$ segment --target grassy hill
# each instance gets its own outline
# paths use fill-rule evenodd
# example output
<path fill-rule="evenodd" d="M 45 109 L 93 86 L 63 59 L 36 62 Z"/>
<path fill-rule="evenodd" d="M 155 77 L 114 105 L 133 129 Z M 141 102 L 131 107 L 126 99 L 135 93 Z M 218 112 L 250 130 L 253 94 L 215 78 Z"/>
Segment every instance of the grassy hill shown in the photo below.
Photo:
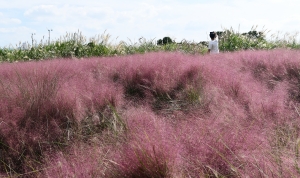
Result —
<path fill-rule="evenodd" d="M 64 59 L 10 63 L 1 63 L 0 71 L 0 177 L 7 177 L 162 177 L 299 177 L 300 171 L 299 163 L 300 138 L 300 51 L 287 49 L 264 50 L 253 51 L 226 52 L 216 55 L 193 55 L 176 52 L 153 52 L 122 56 L 85 58 L 80 60 Z"/>

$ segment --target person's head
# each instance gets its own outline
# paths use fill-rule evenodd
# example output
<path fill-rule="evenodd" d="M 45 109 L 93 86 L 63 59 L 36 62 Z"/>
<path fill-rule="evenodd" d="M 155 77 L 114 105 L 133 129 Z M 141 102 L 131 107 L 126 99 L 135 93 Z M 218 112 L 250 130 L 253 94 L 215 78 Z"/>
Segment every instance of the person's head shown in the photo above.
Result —
<path fill-rule="evenodd" d="M 212 40 L 214 40 L 217 36 L 218 35 L 214 32 L 210 32 L 210 35 L 209 35 Z"/>

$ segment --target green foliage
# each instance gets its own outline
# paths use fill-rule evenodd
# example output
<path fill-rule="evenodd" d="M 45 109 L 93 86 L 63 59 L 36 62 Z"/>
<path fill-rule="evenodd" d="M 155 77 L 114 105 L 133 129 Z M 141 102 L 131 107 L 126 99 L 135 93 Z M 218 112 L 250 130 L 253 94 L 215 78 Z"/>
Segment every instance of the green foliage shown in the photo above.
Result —
<path fill-rule="evenodd" d="M 106 130 L 112 133 L 113 135 L 118 136 L 122 133 L 124 133 L 128 129 L 126 124 L 124 120 L 122 119 L 117 110 L 111 103 L 109 103 L 100 111 L 95 112 L 97 113 L 88 113 L 87 112 L 88 116 L 82 120 L 80 124 L 76 133 L 78 138 L 82 139 L 86 141 L 92 137 L 98 134 L 100 134 L 105 130 Z"/>
<path fill-rule="evenodd" d="M 140 38 L 138 43 L 127 43 L 122 41 L 117 44 L 111 44 L 109 41 L 110 35 L 104 33 L 88 40 L 79 31 L 74 33 L 67 33 L 62 37 L 56 41 L 48 42 L 49 41 L 44 42 L 41 40 L 39 44 L 33 42 L 36 41 L 32 39 L 32 44 L 25 44 L 26 48 L 16 45 L 16 48 L 0 48 L 0 62 L 10 62 L 49 59 L 56 58 L 81 58 L 101 56 L 109 56 L 135 54 L 137 53 L 142 54 L 147 52 L 166 51 L 178 51 L 190 54 L 206 54 L 208 50 L 207 47 L 209 42 L 205 41 L 201 41 L 198 43 L 182 40 L 179 44 L 169 37 L 165 37 L 156 41 L 152 40 L 147 41 L 145 38 Z M 281 48 L 300 49 L 300 44 L 296 39 L 297 34 L 294 35 L 286 34 L 281 38 L 277 35 L 272 36 L 271 40 L 266 40 L 266 30 L 258 31 L 253 27 L 249 32 L 243 33 L 236 32 L 232 28 L 216 32 L 219 38 L 219 47 L 220 51 L 256 50 L 261 49 L 267 50 L 277 48 Z"/>
<path fill-rule="evenodd" d="M 157 42 L 158 45 L 163 45 L 175 43 L 174 42 L 170 37 L 164 37 L 163 39 L 159 39 Z"/>
<path fill-rule="evenodd" d="M 190 103 L 199 103 L 201 100 L 201 92 L 196 89 L 191 87 L 192 88 L 187 89 L 186 94 L 186 100 Z"/>
<path fill-rule="evenodd" d="M 265 36 L 264 32 L 257 32 L 256 30 L 252 30 L 247 33 L 242 33 L 236 32 L 231 29 L 230 30 L 226 30 L 223 32 L 218 32 L 219 36 L 219 47 L 220 51 L 235 51 L 239 50 L 266 49 L 272 49 L 272 48 L 269 44 L 265 38 Z"/>
<path fill-rule="evenodd" d="M 22 48 L 20 45 L 14 49 L 10 49 L 6 48 L 0 49 L 0 61 L 7 62 L 23 61 L 34 60 L 38 60 L 56 58 L 78 58 L 98 56 L 103 56 L 114 55 L 115 51 L 109 46 L 108 41 L 109 36 L 104 34 L 100 36 L 96 39 L 97 38 L 91 38 L 87 44 L 86 36 L 85 38 L 80 32 L 75 33 L 68 33 L 64 36 L 60 38 L 60 39 L 50 43 L 41 41 L 39 44 L 31 45 L 27 44 L 28 48 Z"/>
<path fill-rule="evenodd" d="M 223 31 L 216 32 L 219 37 L 219 47 L 220 51 L 228 51 L 249 50 L 257 50 L 261 49 L 266 50 L 278 48 L 300 49 L 300 43 L 296 41 L 297 34 L 292 35 L 290 34 L 285 34 L 281 39 L 278 34 L 277 36 L 273 35 L 272 36 L 273 39 L 269 40 L 266 39 L 266 30 L 258 31 L 257 32 L 256 28 L 252 28 L 250 32 L 244 33 L 240 33 L 235 31 L 231 28 L 232 29 L 226 29 L 222 32 Z"/>

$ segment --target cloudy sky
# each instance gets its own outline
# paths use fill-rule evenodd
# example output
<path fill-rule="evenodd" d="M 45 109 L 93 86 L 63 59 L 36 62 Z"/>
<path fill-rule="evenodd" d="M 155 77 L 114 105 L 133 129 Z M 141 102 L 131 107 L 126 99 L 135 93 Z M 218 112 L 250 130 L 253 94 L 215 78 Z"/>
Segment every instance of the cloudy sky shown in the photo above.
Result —
<path fill-rule="evenodd" d="M 209 31 L 220 31 L 224 29 L 232 27 L 235 31 L 246 32 L 250 31 L 252 26 L 257 26 L 257 30 L 270 30 L 269 34 L 274 34 L 278 32 L 284 33 L 289 32 L 291 33 L 300 32 L 300 0 L 126 0 L 42 0 L 0 0 L 0 47 L 5 47 L 27 41 L 31 43 L 31 35 L 36 34 L 32 37 L 38 42 L 43 38 L 48 39 L 49 29 L 52 29 L 51 34 L 51 40 L 58 39 L 67 33 L 82 32 L 87 38 L 102 34 L 105 32 L 111 35 L 111 42 L 117 42 L 121 40 L 128 42 L 137 42 L 140 37 L 144 37 L 148 40 L 157 40 L 165 36 L 169 36 L 177 41 L 185 39 L 189 41 L 207 41 Z"/>

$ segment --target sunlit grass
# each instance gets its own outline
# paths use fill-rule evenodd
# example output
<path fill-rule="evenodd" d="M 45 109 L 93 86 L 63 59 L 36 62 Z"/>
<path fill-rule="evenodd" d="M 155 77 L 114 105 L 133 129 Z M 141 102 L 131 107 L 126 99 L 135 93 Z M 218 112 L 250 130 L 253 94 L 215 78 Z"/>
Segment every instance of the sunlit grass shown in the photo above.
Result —
<path fill-rule="evenodd" d="M 114 45 L 110 43 L 108 34 L 96 37 L 87 43 L 83 36 L 68 35 L 57 44 L 44 45 L 48 47 L 69 43 L 63 49 L 82 43 L 88 48 L 96 48 L 101 45 L 113 53 L 105 55 L 111 57 L 84 57 L 80 60 L 58 59 L 8 63 L 4 62 L 0 64 L 0 177 L 106 177 L 110 178 L 123 177 L 159 177 L 164 178 L 215 177 L 300 177 L 300 119 L 300 53 L 296 46 L 287 47 L 291 40 L 278 42 L 278 49 L 270 48 L 266 49 L 253 48 L 242 43 L 236 43 L 237 49 L 227 43 L 233 52 L 222 52 L 218 55 L 203 55 L 199 50 L 206 46 L 186 42 L 158 45 L 141 38 L 138 43 L 121 43 Z M 242 39 L 251 38 L 236 32 L 226 32 L 222 38 L 238 42 Z M 262 39 L 254 38 L 254 43 L 260 43 Z M 67 58 L 78 58 L 72 54 Z"/>
<path fill-rule="evenodd" d="M 169 43 L 161 44 L 154 39 L 149 39 L 141 38 L 136 42 L 128 41 L 130 42 L 121 41 L 117 43 L 113 43 L 110 35 L 105 32 L 89 39 L 79 31 L 72 33 L 68 33 L 56 40 L 50 42 L 41 40 L 38 44 L 34 38 L 31 43 L 20 44 L 15 46 L 15 48 L 0 48 L 0 61 L 5 62 L 27 61 L 34 60 L 38 60 L 58 58 L 81 58 L 101 56 L 121 56 L 131 54 L 141 54 L 149 52 L 168 51 L 177 51 L 190 54 L 206 54 L 208 50 L 207 47 L 207 42 L 203 41 L 199 42 L 192 42 L 184 40 L 178 43 L 173 41 Z M 249 32 L 245 33 L 238 32 L 231 29 L 224 29 L 224 32 L 219 32 L 219 48 L 221 52 L 229 51 L 248 50 L 262 50 L 260 49 L 268 50 L 278 48 L 300 49 L 300 44 L 297 40 L 297 33 L 293 34 L 286 34 L 282 36 L 278 34 L 273 34 L 270 39 L 266 39 L 267 32 L 269 31 L 263 30 L 258 31 L 256 28 L 252 28 Z"/>
<path fill-rule="evenodd" d="M 246 33 L 242 33 L 231 28 L 230 29 L 226 29 L 222 32 L 220 33 L 219 40 L 219 45 L 220 51 L 228 51 L 251 50 L 268 50 L 277 48 L 300 49 L 300 41 L 297 41 L 298 33 L 290 34 L 292 33 L 285 33 L 283 36 L 278 33 L 276 34 L 271 34 L 269 38 L 267 38 L 267 34 L 271 32 L 267 30 L 257 30 L 257 26 L 252 28 L 250 31 Z"/>

